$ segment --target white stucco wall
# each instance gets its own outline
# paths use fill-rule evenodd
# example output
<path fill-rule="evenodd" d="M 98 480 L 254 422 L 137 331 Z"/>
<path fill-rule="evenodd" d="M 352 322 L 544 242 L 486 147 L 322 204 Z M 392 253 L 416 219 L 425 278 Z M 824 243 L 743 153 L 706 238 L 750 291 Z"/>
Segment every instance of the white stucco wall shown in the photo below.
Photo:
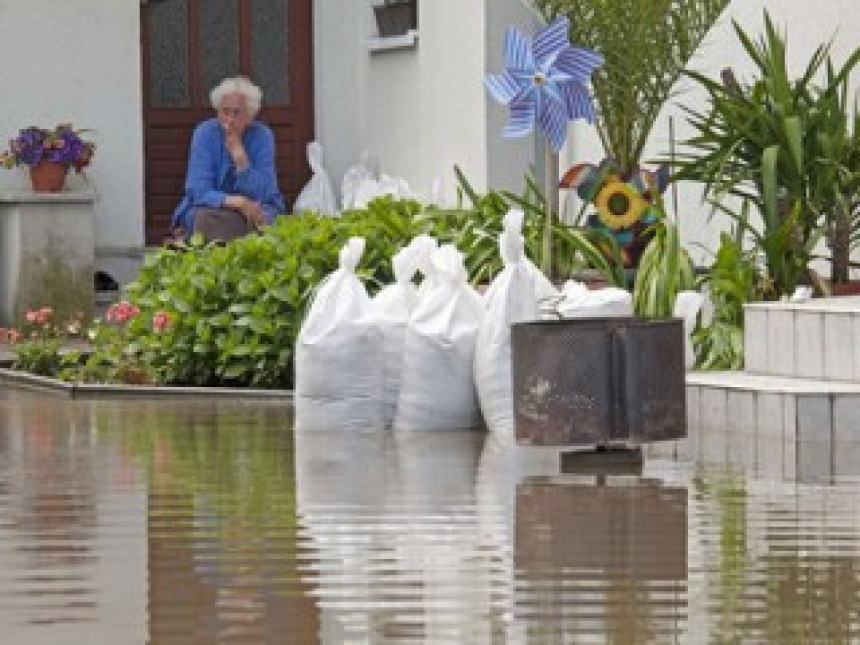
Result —
<path fill-rule="evenodd" d="M 457 191 L 453 168 L 457 163 L 481 191 L 491 184 L 486 99 L 481 80 L 486 66 L 484 40 L 487 29 L 484 3 L 458 0 L 438 0 L 419 2 L 419 39 L 415 47 L 371 53 L 366 42 L 377 33 L 370 0 L 361 0 L 345 4 L 340 0 L 320 0 L 314 4 L 315 34 L 316 130 L 325 150 L 327 169 L 337 189 L 343 175 L 366 148 L 376 160 L 382 172 L 406 178 L 417 192 L 428 194 L 433 180 L 440 178 L 445 199 L 452 202 Z M 520 148 L 511 147 L 504 159 L 512 159 L 510 152 Z M 531 151 L 531 143 L 525 143 L 525 151 Z"/>
<path fill-rule="evenodd" d="M 140 62 L 139 0 L 0 0 L 0 135 L 3 145 L 23 127 L 30 125 L 51 127 L 61 122 L 70 122 L 76 127 L 93 129 L 91 136 L 98 147 L 93 163 L 86 171 L 87 181 L 96 194 L 96 245 L 101 250 L 134 248 L 143 246 L 143 161 Z M 0 188 L 20 188 L 29 186 L 24 170 L 0 170 Z M 85 186 L 83 178 L 70 175 L 69 188 L 74 189 Z"/>

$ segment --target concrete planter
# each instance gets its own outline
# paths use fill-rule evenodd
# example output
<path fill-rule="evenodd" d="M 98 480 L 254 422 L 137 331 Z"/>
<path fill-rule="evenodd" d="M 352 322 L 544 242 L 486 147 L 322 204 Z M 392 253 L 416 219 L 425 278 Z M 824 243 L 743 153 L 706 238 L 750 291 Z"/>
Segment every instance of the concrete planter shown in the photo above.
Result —
<path fill-rule="evenodd" d="M 92 316 L 94 300 L 94 194 L 85 192 L 34 193 L 27 191 L 0 191 L 0 325 L 6 326 L 20 323 L 26 311 L 34 307 L 49 306 L 54 307 L 56 320 L 66 320 L 78 311 L 88 318 Z"/>

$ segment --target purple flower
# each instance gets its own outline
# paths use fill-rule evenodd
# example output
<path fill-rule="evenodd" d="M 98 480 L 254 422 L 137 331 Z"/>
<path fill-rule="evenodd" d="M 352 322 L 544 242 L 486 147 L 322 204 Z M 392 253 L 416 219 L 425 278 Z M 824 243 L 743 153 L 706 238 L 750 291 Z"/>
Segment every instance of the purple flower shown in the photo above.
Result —
<path fill-rule="evenodd" d="M 42 160 L 71 167 L 79 172 L 90 163 L 96 145 L 81 138 L 81 131 L 74 130 L 70 124 L 61 124 L 50 130 L 33 126 L 20 130 L 17 137 L 9 141 L 9 151 L 0 152 L 0 167 L 10 168 L 21 165 L 32 166 L 38 165 Z"/>

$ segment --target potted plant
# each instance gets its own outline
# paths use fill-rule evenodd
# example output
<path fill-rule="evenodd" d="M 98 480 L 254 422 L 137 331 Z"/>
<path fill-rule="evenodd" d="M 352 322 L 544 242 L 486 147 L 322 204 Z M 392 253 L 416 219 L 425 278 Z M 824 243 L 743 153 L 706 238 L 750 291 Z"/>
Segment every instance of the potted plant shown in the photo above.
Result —
<path fill-rule="evenodd" d="M 83 131 L 76 130 L 69 124 L 60 124 L 52 129 L 30 126 L 19 131 L 18 135 L 9 141 L 9 151 L 0 152 L 0 166 L 10 169 L 17 166 L 28 166 L 34 192 L 60 192 L 63 188 L 68 168 L 74 168 L 76 172 L 80 172 L 91 162 L 96 146 L 80 137 Z"/>
<path fill-rule="evenodd" d="M 381 4 L 375 4 L 373 8 L 378 28 L 379 37 L 388 37 L 406 34 L 410 30 L 417 29 L 417 8 L 415 0 L 382 0 Z"/>
<path fill-rule="evenodd" d="M 779 34 L 769 17 L 765 14 L 765 34 L 756 42 L 735 23 L 735 32 L 756 69 L 756 77 L 749 83 L 738 82 L 731 70 L 725 70 L 720 82 L 690 71 L 690 75 L 708 91 L 709 105 L 704 111 L 686 110 L 695 132 L 678 161 L 675 178 L 696 180 L 705 184 L 705 196 L 715 207 L 735 219 L 764 258 L 771 287 L 765 297 L 775 299 L 791 294 L 800 280 L 815 278 L 808 266 L 815 246 L 825 229 L 825 217 L 841 217 L 839 207 L 840 191 L 849 190 L 857 166 L 851 167 L 852 147 L 842 96 L 851 70 L 860 60 L 860 49 L 854 51 L 838 71 L 834 71 L 825 45 L 816 49 L 802 75 L 795 80 L 788 74 L 785 38 Z M 741 199 L 746 205 L 738 215 L 720 203 L 727 194 Z M 856 212 L 856 181 L 854 177 L 854 196 L 849 196 L 847 205 Z M 840 241 L 839 225 L 831 227 L 831 243 Z M 761 216 L 759 221 L 746 216 L 751 204 Z M 829 71 L 822 86 L 815 85 L 825 67 Z"/>

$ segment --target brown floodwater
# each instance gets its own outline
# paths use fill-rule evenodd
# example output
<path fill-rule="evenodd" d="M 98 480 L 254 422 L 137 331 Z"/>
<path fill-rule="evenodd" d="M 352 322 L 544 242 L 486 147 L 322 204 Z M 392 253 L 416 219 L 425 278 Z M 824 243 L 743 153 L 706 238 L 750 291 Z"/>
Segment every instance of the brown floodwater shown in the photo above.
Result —
<path fill-rule="evenodd" d="M 292 414 L 283 402 L 233 402 L 222 399 L 76 401 L 14 389 L 0 389 L 0 644 L 52 644 L 401 643 L 860 643 L 860 480 L 846 478 L 823 485 L 793 482 L 726 467 L 647 459 L 641 470 L 603 474 L 559 473 L 557 455 L 544 451 L 500 448 L 479 434 L 292 433 Z"/>

